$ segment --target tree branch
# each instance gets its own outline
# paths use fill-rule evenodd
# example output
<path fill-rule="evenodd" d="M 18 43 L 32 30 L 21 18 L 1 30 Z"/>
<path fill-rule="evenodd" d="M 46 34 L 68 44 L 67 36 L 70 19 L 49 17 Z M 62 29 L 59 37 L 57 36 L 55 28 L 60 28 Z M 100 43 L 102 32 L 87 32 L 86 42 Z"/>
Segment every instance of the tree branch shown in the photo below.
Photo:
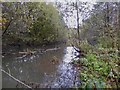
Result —
<path fill-rule="evenodd" d="M 16 81 L 20 83 L 28 88 L 32 89 L 33 88 L 29 86 L 16 78 L 10 74 L 5 71 L 5 70 L 2 69 L 0 70 L 9 76 Z"/>
<path fill-rule="evenodd" d="M 5 29 L 2 35 L 3 36 L 5 34 L 9 27 L 13 19 L 11 19 Z"/>

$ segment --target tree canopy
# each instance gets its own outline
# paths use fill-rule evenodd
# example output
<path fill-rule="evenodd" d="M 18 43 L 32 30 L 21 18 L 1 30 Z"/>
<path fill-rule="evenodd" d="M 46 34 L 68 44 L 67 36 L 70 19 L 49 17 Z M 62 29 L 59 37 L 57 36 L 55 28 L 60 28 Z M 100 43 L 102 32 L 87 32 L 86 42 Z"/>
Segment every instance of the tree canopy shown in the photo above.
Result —
<path fill-rule="evenodd" d="M 3 38 L 3 40 L 8 33 L 10 37 L 11 36 L 14 36 L 14 38 L 18 38 L 25 42 L 32 42 L 45 43 L 57 41 L 61 41 L 66 38 L 62 37 L 65 31 L 65 26 L 64 21 L 55 6 L 53 6 L 53 3 L 48 3 L 48 4 L 44 2 L 38 2 L 40 3 L 34 2 L 36 3 L 26 2 L 22 3 L 16 2 L 4 2 L 6 3 L 2 3 L 2 19 L 6 20 L 7 21 L 2 24 L 4 24 L 2 28 L 3 32 L 2 34 Z"/>

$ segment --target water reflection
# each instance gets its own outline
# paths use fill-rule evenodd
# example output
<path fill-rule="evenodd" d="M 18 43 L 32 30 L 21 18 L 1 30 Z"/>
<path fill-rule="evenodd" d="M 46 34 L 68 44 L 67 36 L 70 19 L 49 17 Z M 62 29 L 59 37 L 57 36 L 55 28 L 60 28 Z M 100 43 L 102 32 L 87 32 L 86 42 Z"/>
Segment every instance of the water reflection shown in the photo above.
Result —
<path fill-rule="evenodd" d="M 62 87 L 67 88 L 76 86 L 77 83 L 75 82 L 79 81 L 77 77 L 75 76 L 78 74 L 76 68 L 71 65 L 70 63 L 75 57 L 75 55 L 73 54 L 77 53 L 74 49 L 73 47 L 66 47 L 65 52 L 65 56 L 64 54 L 63 60 L 58 67 L 57 73 L 58 71 L 58 76 L 54 82 L 53 87 Z"/>
<path fill-rule="evenodd" d="M 9 56 L 4 57 L 3 62 L 3 69 L 10 72 L 12 75 L 22 81 L 24 80 L 25 81 L 29 82 L 38 83 L 42 84 L 41 88 L 44 87 L 72 87 L 76 84 L 77 84 L 78 79 L 76 78 L 77 72 L 76 68 L 73 67 L 70 63 L 75 56 L 74 53 L 76 53 L 73 47 L 61 47 L 61 49 L 57 50 L 49 51 L 43 54 L 39 54 L 30 56 L 24 58 L 20 58 L 22 57 L 18 55 L 17 54 L 11 57 Z M 3 88 L 15 88 L 18 83 L 15 81 L 11 79 L 7 75 L 3 74 Z M 55 57 L 60 61 L 56 64 L 51 63 L 51 61 L 53 58 L 54 57 Z"/>

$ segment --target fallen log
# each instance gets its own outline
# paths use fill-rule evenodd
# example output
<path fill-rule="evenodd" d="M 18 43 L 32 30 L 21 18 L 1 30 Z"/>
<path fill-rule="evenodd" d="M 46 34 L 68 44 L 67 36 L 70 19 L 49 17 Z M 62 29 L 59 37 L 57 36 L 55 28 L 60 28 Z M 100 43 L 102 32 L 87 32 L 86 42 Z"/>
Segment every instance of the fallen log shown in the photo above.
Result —
<path fill-rule="evenodd" d="M 19 54 L 34 54 L 35 52 L 36 51 L 32 51 L 28 52 L 19 52 Z"/>

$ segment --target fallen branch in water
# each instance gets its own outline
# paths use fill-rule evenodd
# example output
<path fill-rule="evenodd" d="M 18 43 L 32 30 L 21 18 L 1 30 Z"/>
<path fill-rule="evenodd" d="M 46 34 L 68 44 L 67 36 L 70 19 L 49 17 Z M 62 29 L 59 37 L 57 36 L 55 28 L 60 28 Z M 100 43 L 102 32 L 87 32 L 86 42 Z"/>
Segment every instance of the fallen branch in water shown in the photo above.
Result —
<path fill-rule="evenodd" d="M 85 57 L 85 53 L 86 54 L 83 50 L 79 49 L 77 49 L 73 44 L 72 47 L 73 47 L 75 51 L 79 53 L 80 54 L 75 57 Z"/>
<path fill-rule="evenodd" d="M 29 86 L 16 78 L 10 74 L 5 71 L 5 70 L 2 69 L 0 70 L 6 74 L 19 83 L 20 83 L 28 88 L 32 89 L 33 88 Z"/>
<path fill-rule="evenodd" d="M 56 48 L 46 49 L 45 52 L 50 51 L 54 51 L 60 49 L 60 47 Z"/>

